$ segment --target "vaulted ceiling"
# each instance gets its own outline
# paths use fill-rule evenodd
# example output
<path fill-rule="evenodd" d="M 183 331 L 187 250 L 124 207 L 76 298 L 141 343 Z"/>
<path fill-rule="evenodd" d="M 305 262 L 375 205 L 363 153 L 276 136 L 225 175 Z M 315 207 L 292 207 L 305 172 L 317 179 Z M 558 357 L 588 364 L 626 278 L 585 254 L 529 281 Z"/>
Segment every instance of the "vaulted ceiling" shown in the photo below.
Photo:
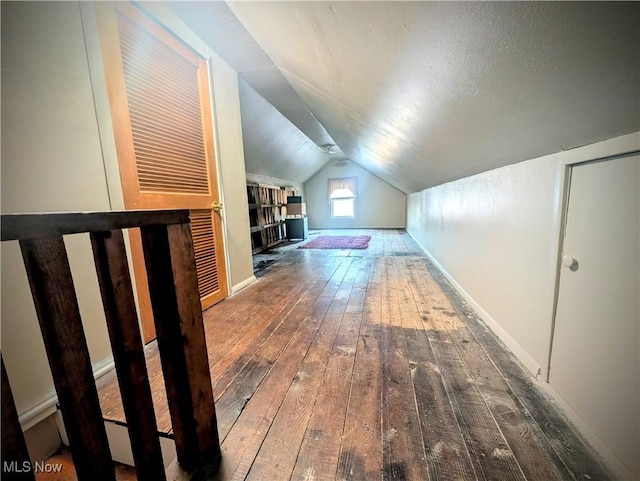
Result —
<path fill-rule="evenodd" d="M 486 170 L 640 130 L 640 3 L 588 2 L 241 2 L 169 2 L 170 8 L 232 66 L 245 84 L 241 96 L 248 171 L 304 182 L 327 161 L 348 157 L 404 192 L 411 192 Z M 326 144 L 336 144 L 328 154 Z"/>

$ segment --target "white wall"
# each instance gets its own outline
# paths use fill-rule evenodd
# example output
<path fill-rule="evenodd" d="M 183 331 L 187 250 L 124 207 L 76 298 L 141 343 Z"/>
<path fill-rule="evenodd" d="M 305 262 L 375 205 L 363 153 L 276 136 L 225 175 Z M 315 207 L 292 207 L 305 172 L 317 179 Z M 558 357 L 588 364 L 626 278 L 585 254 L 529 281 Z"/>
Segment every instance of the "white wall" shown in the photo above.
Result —
<path fill-rule="evenodd" d="M 78 3 L 56 2 L 2 2 L 2 213 L 109 210 L 110 204 L 103 163 Z M 2 351 L 20 415 L 48 401 L 53 393 L 53 386 L 39 329 L 17 242 L 2 243 Z M 88 237 L 74 236 L 66 240 L 92 361 L 97 368 L 111 357 L 109 343 Z"/>
<path fill-rule="evenodd" d="M 212 55 L 211 59 L 213 75 L 212 82 L 215 109 L 214 120 L 217 135 L 215 139 L 218 150 L 218 158 L 220 181 L 222 188 L 224 221 L 226 236 L 225 245 L 228 261 L 231 288 L 229 292 L 232 294 L 254 280 L 251 242 L 248 213 L 248 201 L 246 193 L 245 166 L 237 73 L 216 55 Z"/>
<path fill-rule="evenodd" d="M 535 375 L 540 368 L 545 379 L 547 373 L 555 290 L 566 165 L 583 162 L 629 152 L 639 148 L 639 134 L 635 133 L 564 152 L 522 162 L 431 188 L 408 196 L 407 229 L 457 285 L 461 292 L 474 306 L 483 318 Z"/>
<path fill-rule="evenodd" d="M 308 215 L 310 228 L 405 228 L 406 212 L 406 195 L 400 191 L 351 161 L 335 161 L 326 165 L 304 184 Z M 328 178 L 358 177 L 358 197 L 356 201 L 356 216 L 352 219 L 332 219 L 328 197 Z"/>
<path fill-rule="evenodd" d="M 634 133 L 576 149 L 515 164 L 431 188 L 408 196 L 407 230 L 419 242 L 483 319 L 534 374 L 541 372 L 540 380 L 547 380 L 560 241 L 560 228 L 565 195 L 565 175 L 567 165 L 623 154 L 640 149 L 640 133 Z M 618 472 L 624 472 L 607 446 L 602 443 L 598 434 L 589 430 L 582 419 L 583 413 L 573 411 L 547 384 L 542 384 L 565 409 L 589 440 Z M 616 352 L 606 352 L 599 355 L 616 356 Z"/>
<path fill-rule="evenodd" d="M 486 312 L 508 338 L 508 344 L 535 374 L 545 362 L 551 329 L 551 318 L 554 292 L 555 260 L 551 246 L 554 229 L 553 209 L 557 199 L 556 184 L 561 168 L 553 156 L 524 162 L 435 187 L 409 196 L 408 209 L 408 230 L 458 283 Z"/>

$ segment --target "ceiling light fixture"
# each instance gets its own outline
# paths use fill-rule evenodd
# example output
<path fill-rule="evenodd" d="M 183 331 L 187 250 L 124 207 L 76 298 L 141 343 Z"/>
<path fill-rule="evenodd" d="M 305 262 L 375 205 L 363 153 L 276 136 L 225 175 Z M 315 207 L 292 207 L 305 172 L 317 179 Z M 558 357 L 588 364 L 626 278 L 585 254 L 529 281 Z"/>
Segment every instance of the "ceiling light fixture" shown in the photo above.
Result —
<path fill-rule="evenodd" d="M 320 145 L 319 146 L 323 153 L 328 153 L 332 154 L 337 152 L 336 147 L 338 147 L 334 144 L 328 143 Z"/>

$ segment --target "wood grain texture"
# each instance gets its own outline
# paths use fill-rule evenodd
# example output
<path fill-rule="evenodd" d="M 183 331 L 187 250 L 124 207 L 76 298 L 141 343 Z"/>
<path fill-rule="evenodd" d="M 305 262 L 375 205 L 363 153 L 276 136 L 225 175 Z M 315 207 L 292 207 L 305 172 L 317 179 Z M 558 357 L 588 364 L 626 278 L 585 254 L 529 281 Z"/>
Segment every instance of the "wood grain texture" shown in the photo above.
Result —
<path fill-rule="evenodd" d="M 224 418 L 222 466 L 215 480 L 244 479 L 340 480 L 424 479 L 429 481 L 526 479 L 531 481 L 595 479 L 608 481 L 614 479 L 531 377 L 476 317 L 404 231 L 353 229 L 346 234 L 373 235 L 366 251 L 303 251 L 291 246 L 283 247 L 278 261 L 262 272 L 258 281 L 203 313 L 219 419 Z M 148 363 L 160 363 L 153 347 L 148 350 Z M 152 381 L 155 391 L 163 389 L 161 382 Z"/>
<path fill-rule="evenodd" d="M 445 387 L 454 395 L 450 395 L 463 434 L 472 457 L 476 472 L 482 472 L 484 477 L 491 479 L 518 480 L 526 479 L 521 467 L 503 433 L 497 424 L 478 388 L 476 380 L 456 349 L 450 337 L 448 328 L 454 329 L 459 327 L 461 320 L 446 313 L 446 300 L 440 289 L 433 289 L 429 284 L 417 294 L 426 302 L 428 298 L 429 308 L 423 304 L 424 323 L 432 346 L 438 358 L 441 359 L 440 368 L 446 380 Z"/>
<path fill-rule="evenodd" d="M 262 444 L 265 436 L 278 412 L 290 385 L 295 377 L 310 346 L 313 342 L 340 282 L 346 273 L 348 265 L 342 265 L 332 271 L 334 272 L 328 280 L 323 276 L 317 281 L 316 292 L 312 289 L 306 299 L 299 303 L 297 316 L 302 315 L 303 319 L 285 347 L 275 360 L 268 374 L 250 399 L 245 401 L 245 406 L 233 427 L 233 429 L 222 443 L 224 462 L 221 467 L 222 475 L 231 479 L 245 479 Z"/>
<path fill-rule="evenodd" d="M 471 374 L 479 391 L 519 462 L 523 472 L 528 479 L 563 480 L 571 475 L 562 465 L 553 451 L 545 448 L 545 438 L 539 427 L 519 400 L 509 395 L 510 387 L 503 375 L 496 369 L 485 351 L 465 323 L 454 323 L 448 319 L 459 318 L 447 296 L 442 299 L 441 309 L 436 314 L 447 328 L 448 335 Z M 431 276 L 421 275 L 422 282 L 427 286 L 427 290 L 433 292 L 439 291 L 444 293 Z M 420 268 L 425 265 L 419 263 Z"/>
<path fill-rule="evenodd" d="M 541 432 L 545 440 L 539 447 L 549 452 L 548 457 L 554 460 L 554 465 L 561 473 L 565 473 L 563 479 L 599 479 L 606 480 L 613 479 L 611 472 L 602 464 L 598 456 L 591 452 L 567 417 L 556 409 L 555 405 L 546 392 L 539 389 L 534 378 L 529 376 L 517 360 L 482 323 L 476 314 L 463 299 L 459 296 L 437 268 L 423 259 L 429 274 L 447 296 L 458 316 L 465 321 L 466 326 L 490 359 L 492 363 L 508 385 L 508 392 L 514 400 L 521 404 Z"/>
<path fill-rule="evenodd" d="M 291 477 L 292 480 L 334 480 L 336 475 L 341 444 L 341 440 L 347 409 L 358 336 L 359 334 L 367 282 L 372 264 L 368 259 L 363 258 L 352 287 L 337 335 L 318 390 L 312 414 L 302 441 Z"/>
<path fill-rule="evenodd" d="M 134 210 L 129 211 L 70 213 L 32 214 L 5 214 L 1 216 L 2 229 L 1 234 L 2 241 L 48 237 L 87 232 L 96 232 L 150 225 L 163 225 L 176 224 L 188 222 L 189 216 L 189 210 Z"/>
<path fill-rule="evenodd" d="M 88 350 L 66 251 L 62 237 L 50 237 L 34 240 L 21 240 L 20 244 L 30 286 L 54 382 L 78 477 L 81 481 L 98 480 L 113 481 L 115 476 L 96 389 Z"/>
<path fill-rule="evenodd" d="M 380 325 L 382 313 L 381 271 L 378 263 L 374 262 L 368 282 L 360 331 L 357 345 L 355 362 L 342 442 L 338 460 L 337 479 L 352 480 L 382 480 L 382 442 L 381 437 L 382 379 L 380 351 L 382 346 L 382 337 Z"/>
<path fill-rule="evenodd" d="M 165 474 L 152 399 L 151 390 L 145 362 L 143 346 L 139 328 L 122 230 L 90 234 L 96 268 L 114 360 L 138 478 L 164 480 Z"/>
<path fill-rule="evenodd" d="M 289 479 L 294 468 L 302 440 L 306 432 L 313 408 L 317 398 L 317 391 L 321 384 L 337 334 L 340 328 L 347 303 L 359 268 L 360 260 L 344 264 L 348 269 L 340 283 L 323 318 L 316 321 L 321 324 L 314 341 L 309 348 L 297 373 L 294 378 L 247 477 L 248 480 L 258 481 L 265 478 L 275 480 L 280 479 L 285 480 Z"/>
<path fill-rule="evenodd" d="M 415 400 L 405 337 L 407 332 L 402 329 L 402 322 L 400 312 L 400 305 L 397 293 L 403 280 L 397 273 L 393 257 L 386 257 L 381 261 L 383 286 L 382 317 L 382 357 L 383 361 L 382 370 L 383 379 L 382 400 L 383 480 L 387 481 L 406 480 L 421 481 L 429 478 L 424 445 Z"/>
<path fill-rule="evenodd" d="M 405 340 L 407 347 L 408 362 L 411 367 L 412 379 L 417 410 L 424 442 L 430 478 L 433 481 L 476 480 L 477 478 L 461 429 L 452 406 L 452 401 L 445 387 L 438 360 L 435 355 L 424 327 L 414 293 L 418 280 L 415 275 L 415 270 L 411 270 L 412 258 L 404 258 L 404 275 L 405 281 L 398 293 L 401 309 L 400 315 L 406 332 Z"/>
<path fill-rule="evenodd" d="M 6 470 L 5 466 L 10 465 L 14 465 L 22 469 L 24 463 L 30 461 L 29 455 L 20 423 L 8 377 L 5 369 L 4 362 L 0 353 L 0 371 L 2 387 L 1 394 L 2 422 L 1 426 L 2 434 L 1 452 L 2 464 L 2 479 L 11 481 L 18 480 L 33 481 L 35 478 L 33 472 L 22 473 Z"/>
<path fill-rule="evenodd" d="M 194 468 L 203 463 L 219 463 L 220 452 L 215 411 L 213 400 L 200 302 L 198 294 L 194 252 L 189 224 L 180 224 L 173 226 L 162 226 L 144 227 L 141 231 L 154 317 L 167 396 L 180 464 L 187 469 Z"/>
<path fill-rule="evenodd" d="M 222 440 L 224 439 L 267 374 L 271 372 L 272 368 L 301 326 L 305 321 L 327 285 L 328 276 L 336 275 L 339 266 L 335 263 L 329 263 L 299 299 L 295 298 L 283 317 L 282 321 L 268 338 L 268 342 L 264 342 L 249 361 L 242 367 L 233 383 L 218 400 L 219 426 Z"/>

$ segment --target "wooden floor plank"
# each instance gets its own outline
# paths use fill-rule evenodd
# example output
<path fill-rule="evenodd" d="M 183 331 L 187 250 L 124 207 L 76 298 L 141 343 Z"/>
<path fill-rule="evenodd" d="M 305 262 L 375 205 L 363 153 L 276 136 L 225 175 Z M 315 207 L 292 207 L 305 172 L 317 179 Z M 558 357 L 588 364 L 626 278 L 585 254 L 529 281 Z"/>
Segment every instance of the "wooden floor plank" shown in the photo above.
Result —
<path fill-rule="evenodd" d="M 294 378 L 246 479 L 252 481 L 259 481 L 263 479 L 278 480 L 288 480 L 291 476 L 316 398 L 337 334 L 340 328 L 345 309 L 361 262 L 361 258 L 354 258 L 325 315 L 321 321 L 321 326 L 304 358 L 301 366 Z"/>
<path fill-rule="evenodd" d="M 218 480 L 385 480 L 472 481 L 613 479 L 598 458 L 520 364 L 488 330 L 428 260 L 417 243 L 403 230 L 354 229 L 311 231 L 310 238 L 319 235 L 372 235 L 368 250 L 298 250 L 295 242 L 286 244 L 273 264 L 261 272 L 258 281 L 203 313 L 224 455 Z M 159 424 L 164 436 L 172 437 L 158 357 L 153 344 L 145 350 L 156 412 L 167 412 Z M 98 382 L 104 414 L 118 420 L 119 394 L 108 374 Z"/>
<path fill-rule="evenodd" d="M 265 303 L 256 303 L 247 298 L 245 302 L 238 302 L 234 304 L 234 309 L 229 312 L 217 312 L 217 319 L 205 319 L 207 333 L 216 349 L 211 349 L 209 355 L 212 376 L 220 382 L 221 376 L 231 365 L 237 361 L 237 357 L 245 353 L 247 343 L 253 340 L 255 336 L 264 333 L 273 320 L 277 320 L 281 313 L 291 303 L 291 293 L 299 294 L 306 291 L 315 278 L 301 272 L 297 274 L 294 269 L 287 269 L 284 265 L 272 284 L 268 282 L 257 282 L 253 292 L 253 298 L 264 299 Z M 245 325 L 246 329 L 230 329 L 230 327 L 240 325 Z M 217 331 L 226 333 L 224 338 L 218 335 Z"/>
<path fill-rule="evenodd" d="M 481 322 L 475 313 L 451 286 L 441 273 L 426 259 L 420 259 L 426 266 L 430 277 L 438 284 L 446 295 L 458 317 L 464 320 L 469 333 L 479 344 L 489 360 L 497 369 L 507 386 L 507 390 L 530 419 L 541 433 L 536 439 L 540 448 L 548 451 L 547 456 L 552 459 L 555 467 L 561 474 L 561 479 L 568 480 L 596 479 L 605 481 L 613 479 L 609 470 L 604 467 L 595 454 L 587 447 L 566 416 L 556 410 L 553 402 L 548 395 L 537 387 L 533 377 Z M 531 428 L 534 433 L 537 429 Z"/>
<path fill-rule="evenodd" d="M 306 256 L 301 259 L 290 259 L 283 262 L 280 269 L 274 273 L 272 282 L 257 283 L 249 287 L 234 299 L 233 307 L 228 303 L 221 303 L 204 312 L 205 330 L 208 344 L 209 360 L 212 372 L 214 395 L 216 401 L 246 363 L 255 353 L 255 351 L 280 323 L 290 310 L 324 271 L 338 264 L 316 256 Z M 146 356 L 147 368 L 153 390 L 153 399 L 159 432 L 167 437 L 171 435 L 171 422 L 157 346 L 155 342 L 146 346 Z M 117 381 L 114 372 L 110 372 L 98 381 L 103 418 L 124 426 L 125 419 Z M 233 341 L 240 345 L 242 338 L 250 344 L 235 358 L 225 358 L 224 356 L 230 349 L 229 344 Z M 253 302 L 257 295 L 264 300 L 259 303 Z M 219 372 L 224 365 L 228 371 L 220 375 Z M 236 329 L 238 325 L 247 326 L 247 329 Z"/>
<path fill-rule="evenodd" d="M 405 337 L 406 333 L 402 326 L 399 301 L 397 293 L 403 281 L 401 274 L 395 267 L 393 257 L 386 257 L 381 262 L 383 268 L 382 335 L 383 382 L 382 393 L 382 421 L 383 477 L 384 481 L 421 481 L 429 478 L 423 441 L 412 385 L 411 371 L 408 360 Z M 393 248 L 397 248 L 397 240 L 395 236 L 392 240 Z"/>
<path fill-rule="evenodd" d="M 480 392 L 475 381 L 454 345 L 448 332 L 449 327 L 455 328 L 462 324 L 461 320 L 444 314 L 446 299 L 441 290 L 432 284 L 426 283 L 423 276 L 419 276 L 422 287 L 413 293 L 422 303 L 421 309 L 426 318 L 424 325 L 435 353 L 440 360 L 440 368 L 451 399 L 477 471 L 482 472 L 487 479 L 511 480 L 525 480 L 525 476 L 508 443 Z"/>
<path fill-rule="evenodd" d="M 511 396 L 509 386 L 464 322 L 455 323 L 445 320 L 449 336 L 474 379 L 475 383 L 514 453 L 527 479 L 562 480 L 573 478 L 572 474 L 562 465 L 553 450 L 547 449 L 544 436 L 523 405 L 515 398 Z M 442 300 L 440 313 L 451 319 L 460 319 L 453 307 L 446 295 Z M 444 293 L 430 275 L 422 276 L 424 281 L 430 285 L 430 290 L 439 290 Z"/>
<path fill-rule="evenodd" d="M 318 395 L 298 455 L 291 480 L 333 481 L 335 479 L 348 400 L 352 373 L 366 290 L 366 283 L 370 272 L 371 260 L 363 258 L 342 318 L 342 322 L 323 376 L 322 383 L 318 390 Z"/>
<path fill-rule="evenodd" d="M 281 325 L 283 321 L 311 288 L 317 279 L 313 276 L 307 273 L 300 277 L 298 275 L 300 271 L 293 269 L 287 269 L 291 282 L 283 283 L 288 294 L 270 305 L 267 311 L 261 303 L 251 302 L 255 309 L 245 321 L 248 328 L 237 331 L 244 331 L 242 338 L 222 357 L 221 361 L 212 366 L 211 373 L 214 380 L 214 396 L 216 400 L 220 398 L 222 394 L 236 378 L 240 372 L 255 355 L 258 350 L 264 345 Z M 329 270 L 336 264 L 329 262 L 326 266 Z M 323 271 L 318 265 L 318 273 Z M 279 332 L 280 338 L 283 332 Z"/>
<path fill-rule="evenodd" d="M 457 481 L 477 479 L 470 456 L 451 402 L 443 381 L 438 361 L 433 352 L 429 339 L 422 323 L 421 315 L 412 290 L 416 288 L 416 281 L 408 267 L 412 261 L 411 257 L 403 259 L 406 282 L 397 292 L 400 299 L 402 325 L 407 331 L 405 338 L 409 365 L 412 366 L 412 380 L 415 400 L 425 447 L 429 472 L 431 481 Z"/>
<path fill-rule="evenodd" d="M 328 284 L 327 276 L 334 276 L 340 280 L 345 272 L 345 267 L 340 263 L 330 262 L 324 269 L 323 274 L 319 276 L 301 298 L 293 299 L 293 306 L 284 316 L 282 321 L 275 331 L 269 336 L 268 341 L 262 344 L 255 354 L 239 371 L 233 383 L 218 400 L 216 405 L 218 418 L 218 427 L 220 439 L 224 440 L 260 384 L 262 382 L 300 327 L 307 320 L 309 315 L 315 315 L 324 308 L 324 304 L 320 302 L 322 294 L 326 291 L 330 292 L 334 284 Z"/>
<path fill-rule="evenodd" d="M 237 480 L 245 479 L 286 393 L 309 347 L 313 341 L 334 296 L 350 264 L 350 260 L 344 260 L 324 288 L 306 316 L 303 322 L 273 365 L 264 381 L 250 398 L 232 430 L 222 443 L 223 461 L 220 474 L 224 479 Z"/>
<path fill-rule="evenodd" d="M 341 448 L 338 461 L 337 480 L 382 480 L 381 419 L 381 394 L 382 384 L 380 350 L 381 346 L 381 307 L 382 295 L 380 266 L 375 257 L 368 283 L 360 332 L 358 339 L 355 362 Z"/>

